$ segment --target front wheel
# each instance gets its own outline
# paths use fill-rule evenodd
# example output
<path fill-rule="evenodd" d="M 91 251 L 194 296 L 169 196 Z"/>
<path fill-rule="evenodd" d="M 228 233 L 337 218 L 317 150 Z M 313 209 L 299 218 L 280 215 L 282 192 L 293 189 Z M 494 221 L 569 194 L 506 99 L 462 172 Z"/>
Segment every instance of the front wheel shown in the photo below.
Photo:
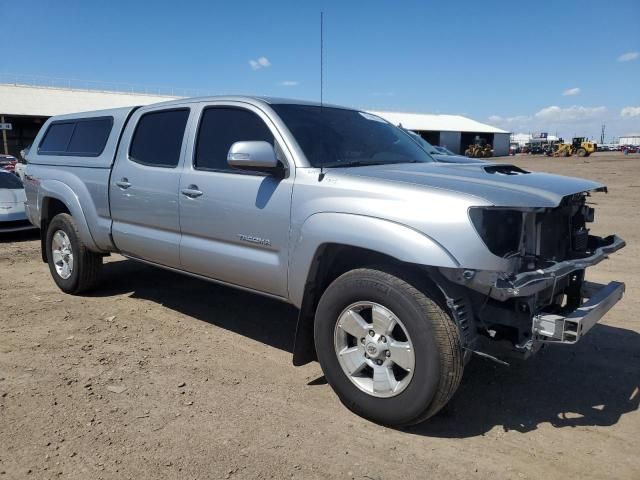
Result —
<path fill-rule="evenodd" d="M 89 250 L 82 241 L 73 217 L 68 214 L 58 214 L 50 221 L 46 234 L 46 243 L 48 264 L 52 277 L 59 288 L 66 293 L 77 294 L 94 288 L 98 282 L 102 263 L 102 256 Z"/>
<path fill-rule="evenodd" d="M 427 291 L 397 275 L 374 269 L 357 269 L 344 274 L 333 282 L 323 294 L 317 307 L 314 333 L 317 354 L 326 379 L 346 406 L 359 415 L 381 424 L 401 426 L 419 423 L 437 413 L 451 398 L 459 385 L 464 367 L 463 352 L 456 323 L 430 296 Z"/>

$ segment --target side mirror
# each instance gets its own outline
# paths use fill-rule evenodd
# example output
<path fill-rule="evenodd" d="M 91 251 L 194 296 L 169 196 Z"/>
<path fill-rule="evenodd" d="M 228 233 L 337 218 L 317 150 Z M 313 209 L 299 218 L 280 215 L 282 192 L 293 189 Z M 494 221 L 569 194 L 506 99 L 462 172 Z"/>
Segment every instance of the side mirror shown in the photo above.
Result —
<path fill-rule="evenodd" d="M 232 144 L 227 157 L 227 163 L 231 166 L 238 169 L 271 173 L 278 169 L 279 163 L 276 153 L 272 145 L 264 141 L 240 141 Z"/>

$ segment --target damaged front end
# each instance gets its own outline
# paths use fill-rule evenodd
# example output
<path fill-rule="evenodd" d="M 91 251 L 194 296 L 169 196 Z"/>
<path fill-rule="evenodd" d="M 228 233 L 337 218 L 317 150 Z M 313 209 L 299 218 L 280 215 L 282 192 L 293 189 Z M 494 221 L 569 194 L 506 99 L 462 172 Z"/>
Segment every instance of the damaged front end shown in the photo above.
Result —
<path fill-rule="evenodd" d="M 474 207 L 469 210 L 469 218 L 481 239 L 492 254 L 506 261 L 507 269 L 501 272 L 465 269 L 440 269 L 441 274 L 451 282 L 466 288 L 476 324 L 476 331 L 482 336 L 511 345 L 511 349 L 527 356 L 535 352 L 546 343 L 574 344 L 611 308 L 622 298 L 625 287 L 623 283 L 615 282 L 603 285 L 585 281 L 585 269 L 598 263 L 626 245 L 623 239 L 615 235 L 600 237 L 590 234 L 588 224 L 594 221 L 594 209 L 588 205 L 589 192 L 567 195 L 556 208 L 516 208 Z"/>

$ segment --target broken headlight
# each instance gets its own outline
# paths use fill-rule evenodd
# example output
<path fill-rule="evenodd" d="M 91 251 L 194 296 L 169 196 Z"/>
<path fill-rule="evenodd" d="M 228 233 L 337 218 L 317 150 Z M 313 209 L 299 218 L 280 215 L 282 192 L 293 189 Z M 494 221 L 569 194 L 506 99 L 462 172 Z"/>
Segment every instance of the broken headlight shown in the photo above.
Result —
<path fill-rule="evenodd" d="M 481 207 L 473 207 L 469 209 L 469 216 L 474 227 L 489 250 L 495 255 L 503 257 L 510 253 L 518 251 L 520 246 L 523 222 L 523 212 L 509 209 Z"/>

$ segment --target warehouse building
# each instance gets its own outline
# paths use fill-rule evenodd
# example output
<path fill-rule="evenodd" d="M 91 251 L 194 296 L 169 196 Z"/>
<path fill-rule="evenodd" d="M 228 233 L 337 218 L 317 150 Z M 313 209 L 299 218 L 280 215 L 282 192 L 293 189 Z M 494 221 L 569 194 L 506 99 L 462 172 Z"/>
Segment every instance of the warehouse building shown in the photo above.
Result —
<path fill-rule="evenodd" d="M 469 145 L 473 144 L 477 138 L 483 139 L 494 148 L 494 156 L 504 156 L 509 155 L 510 137 L 510 132 L 458 115 L 449 115 L 391 112 L 379 111 L 369 111 L 392 123 L 420 134 L 425 140 L 434 145 L 444 146 L 455 153 L 463 154 Z"/>
<path fill-rule="evenodd" d="M 41 126 L 50 116 L 83 111 L 87 111 L 135 105 L 144 105 L 179 98 L 175 95 L 163 95 L 132 92 L 109 91 L 23 84 L 0 84 L 0 128 L 2 136 L 0 152 L 17 156 L 21 150 L 31 144 Z M 476 138 L 484 139 L 494 147 L 494 156 L 509 155 L 509 132 L 457 115 L 442 115 L 390 112 L 372 112 L 395 124 L 416 132 L 432 144 L 446 147 L 456 153 L 463 153 L 469 144 L 473 144 Z"/>
<path fill-rule="evenodd" d="M 622 136 L 620 136 L 618 141 L 619 145 L 640 145 L 640 133 L 636 133 L 638 134 L 630 134 Z"/>
<path fill-rule="evenodd" d="M 527 144 L 536 143 L 548 143 L 557 142 L 563 140 L 555 135 L 545 134 L 542 137 L 540 134 L 536 135 L 521 133 L 516 134 L 511 134 L 511 143 L 523 147 Z"/>
<path fill-rule="evenodd" d="M 0 153 L 17 156 L 21 150 L 31 144 L 43 123 L 51 116 L 68 113 L 113 108 L 134 105 L 144 105 L 169 100 L 176 97 L 119 92 L 110 92 L 94 90 L 84 90 L 64 88 L 23 85 L 0 84 L 0 125 L 2 136 L 2 142 L 0 146 Z"/>

